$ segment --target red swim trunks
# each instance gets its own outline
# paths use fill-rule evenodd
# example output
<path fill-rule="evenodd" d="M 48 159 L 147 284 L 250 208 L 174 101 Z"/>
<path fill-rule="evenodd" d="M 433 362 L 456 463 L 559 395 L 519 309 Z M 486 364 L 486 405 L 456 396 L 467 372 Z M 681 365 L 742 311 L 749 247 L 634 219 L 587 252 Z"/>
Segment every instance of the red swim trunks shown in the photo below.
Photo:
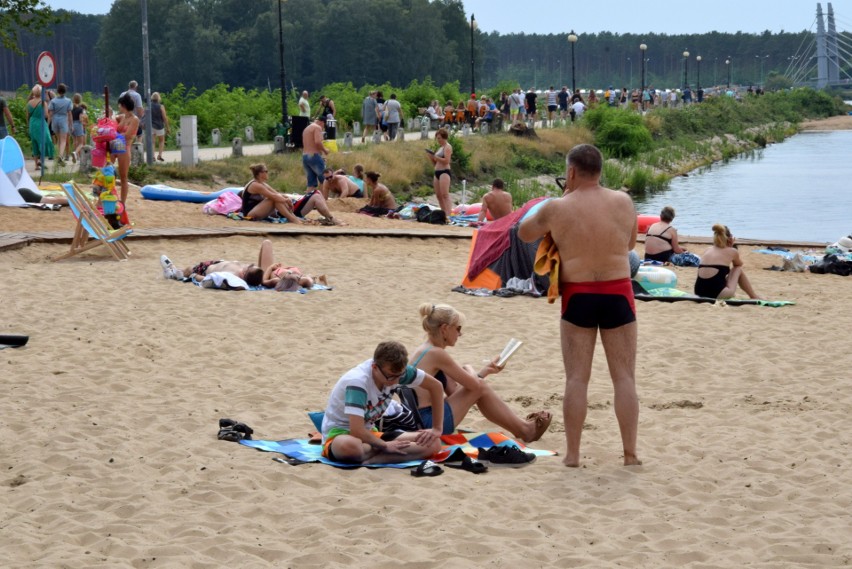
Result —
<path fill-rule="evenodd" d="M 561 283 L 560 290 L 562 297 L 562 319 L 579 327 L 609 329 L 616 328 L 636 321 L 636 314 L 632 284 L 629 278 L 608 281 L 570 283 Z"/>

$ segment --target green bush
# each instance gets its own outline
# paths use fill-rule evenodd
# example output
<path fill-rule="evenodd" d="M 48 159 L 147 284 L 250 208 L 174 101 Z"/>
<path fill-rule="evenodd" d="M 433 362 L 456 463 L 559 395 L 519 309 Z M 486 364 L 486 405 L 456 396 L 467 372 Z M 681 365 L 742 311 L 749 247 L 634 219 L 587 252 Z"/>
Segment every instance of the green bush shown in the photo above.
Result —
<path fill-rule="evenodd" d="M 630 116 L 624 115 L 605 122 L 595 133 L 596 144 L 608 155 L 619 158 L 626 158 L 638 155 L 640 152 L 650 149 L 653 140 L 649 131 L 644 125 L 639 115 L 631 114 Z"/>

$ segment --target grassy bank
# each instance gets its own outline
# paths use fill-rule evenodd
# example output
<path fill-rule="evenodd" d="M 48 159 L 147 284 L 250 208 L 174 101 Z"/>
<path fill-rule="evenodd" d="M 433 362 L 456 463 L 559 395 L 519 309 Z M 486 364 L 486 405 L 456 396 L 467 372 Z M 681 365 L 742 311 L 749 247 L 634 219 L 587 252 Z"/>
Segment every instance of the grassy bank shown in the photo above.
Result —
<path fill-rule="evenodd" d="M 520 138 L 504 133 L 481 136 L 453 136 L 453 191 L 460 191 L 462 179 L 466 180 L 473 199 L 486 190 L 493 177 L 506 179 L 518 205 L 537 195 L 558 192 L 552 177 L 564 174 L 565 154 L 576 144 L 593 143 L 599 146 L 607 158 L 603 174 L 603 185 L 639 193 L 665 189 L 673 177 L 714 162 L 723 161 L 784 139 L 797 131 L 798 124 L 804 119 L 821 118 L 844 113 L 842 101 L 810 88 L 736 100 L 726 97 L 715 98 L 683 108 L 651 110 L 643 115 L 634 111 L 601 106 L 589 110 L 579 123 L 548 129 L 538 129 L 536 138 Z M 333 154 L 328 161 L 330 166 L 351 171 L 356 163 L 382 174 L 381 180 L 402 200 L 432 195 L 432 168 L 422 149 L 434 146 L 434 140 L 403 143 L 357 146 L 350 152 Z M 244 184 L 248 177 L 248 167 L 260 157 L 242 157 L 202 163 L 189 169 L 173 165 L 141 166 L 132 170 L 130 177 L 136 184 L 163 183 L 178 186 L 190 184 L 214 188 Z M 270 170 L 271 184 L 282 192 L 299 193 L 304 190 L 304 176 L 299 153 L 263 156 Z"/>

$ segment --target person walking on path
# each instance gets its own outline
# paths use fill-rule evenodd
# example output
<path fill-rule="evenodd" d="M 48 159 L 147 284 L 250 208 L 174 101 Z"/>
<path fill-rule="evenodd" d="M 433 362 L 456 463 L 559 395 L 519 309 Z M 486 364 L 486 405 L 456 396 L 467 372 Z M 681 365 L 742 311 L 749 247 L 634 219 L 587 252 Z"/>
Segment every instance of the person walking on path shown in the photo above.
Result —
<path fill-rule="evenodd" d="M 637 344 L 637 328 L 634 299 L 630 276 L 629 252 L 636 246 L 637 218 L 632 200 L 628 194 L 602 187 L 599 182 L 604 158 L 594 145 L 582 144 L 573 148 L 567 156 L 566 191 L 562 197 L 545 202 L 537 213 L 522 222 L 518 235 L 524 241 L 531 242 L 549 235 L 558 250 L 562 313 L 560 325 L 561 343 L 566 379 L 563 407 L 567 447 L 564 464 L 570 467 L 580 466 L 580 442 L 588 404 L 588 390 L 596 341 L 599 329 L 614 389 L 614 408 L 622 438 L 624 466 L 641 465 L 637 452 L 637 439 L 639 406 L 635 383 L 635 367 Z"/>

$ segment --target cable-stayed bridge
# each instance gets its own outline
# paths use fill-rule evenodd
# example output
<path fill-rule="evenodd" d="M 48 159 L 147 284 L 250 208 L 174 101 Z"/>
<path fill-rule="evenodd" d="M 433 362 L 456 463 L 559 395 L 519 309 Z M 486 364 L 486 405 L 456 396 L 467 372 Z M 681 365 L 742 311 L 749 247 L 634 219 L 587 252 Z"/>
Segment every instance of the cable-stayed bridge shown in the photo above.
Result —
<path fill-rule="evenodd" d="M 823 15 L 822 3 L 817 3 L 816 17 L 810 29 L 816 28 L 816 34 L 808 36 L 798 48 L 795 54 L 788 58 L 789 62 L 784 74 L 797 85 L 808 85 L 820 89 L 832 86 L 844 86 L 852 84 L 852 34 L 844 31 L 838 32 L 837 27 L 838 20 L 845 30 L 851 27 L 850 22 L 845 22 L 835 14 L 831 2 L 827 2 L 827 14 Z"/>

